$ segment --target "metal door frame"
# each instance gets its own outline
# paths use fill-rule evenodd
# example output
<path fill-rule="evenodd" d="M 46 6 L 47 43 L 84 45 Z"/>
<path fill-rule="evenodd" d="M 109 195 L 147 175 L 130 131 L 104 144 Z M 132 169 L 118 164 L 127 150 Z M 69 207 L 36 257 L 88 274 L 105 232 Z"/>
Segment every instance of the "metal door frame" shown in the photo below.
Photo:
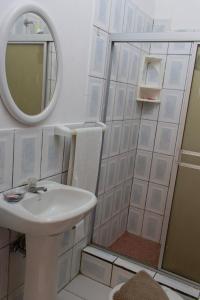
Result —
<path fill-rule="evenodd" d="M 171 274 L 179 280 L 184 281 L 196 287 L 199 287 L 199 284 L 177 275 L 178 274 L 171 273 L 162 269 L 162 265 L 166 241 L 168 228 L 169 223 L 174 191 L 179 161 L 184 130 L 189 100 L 192 82 L 197 50 L 198 45 L 200 45 L 200 33 L 196 32 L 166 32 L 161 33 L 119 33 L 111 34 L 109 38 L 108 53 L 109 59 L 106 82 L 106 86 L 103 107 L 104 107 L 102 115 L 102 122 L 106 123 L 106 119 L 108 103 L 110 82 L 112 66 L 113 55 L 114 47 L 115 43 L 157 43 L 168 42 L 166 43 L 174 42 L 179 43 L 192 42 L 192 54 L 190 59 L 184 96 L 181 113 L 180 121 L 177 138 L 175 152 L 172 169 L 169 188 L 166 207 L 164 218 L 162 231 L 161 246 L 160 256 L 159 260 L 158 269 L 167 274 Z M 103 160 L 101 156 L 100 161 Z"/>

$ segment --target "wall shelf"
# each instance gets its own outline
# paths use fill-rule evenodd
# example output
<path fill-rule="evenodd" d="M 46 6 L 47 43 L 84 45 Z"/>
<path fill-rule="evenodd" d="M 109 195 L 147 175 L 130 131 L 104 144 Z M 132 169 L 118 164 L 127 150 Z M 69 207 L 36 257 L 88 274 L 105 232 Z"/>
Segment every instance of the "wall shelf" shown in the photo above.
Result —
<path fill-rule="evenodd" d="M 160 103 L 160 96 L 162 88 L 164 73 L 164 62 L 163 58 L 154 56 L 146 55 L 145 55 L 143 59 L 142 68 L 141 66 L 140 76 L 137 94 L 137 101 L 143 102 L 154 103 Z"/>

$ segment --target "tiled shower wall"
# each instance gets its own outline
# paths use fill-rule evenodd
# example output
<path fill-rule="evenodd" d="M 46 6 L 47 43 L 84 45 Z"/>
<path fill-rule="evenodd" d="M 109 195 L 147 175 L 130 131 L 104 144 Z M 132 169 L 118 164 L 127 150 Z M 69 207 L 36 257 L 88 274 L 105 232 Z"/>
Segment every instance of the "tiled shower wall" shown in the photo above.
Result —
<path fill-rule="evenodd" d="M 107 129 L 105 137 L 98 195 L 98 201 L 95 219 L 93 241 L 102 246 L 109 246 L 127 230 L 132 233 L 154 241 L 160 242 L 170 179 L 180 117 L 191 50 L 191 44 L 174 43 L 168 44 L 157 43 L 151 44 L 134 43 L 130 44 L 115 44 L 107 117 Z M 108 60 L 107 49 L 109 33 L 114 32 L 133 32 L 170 31 L 170 21 L 162 20 L 152 20 L 130 1 L 98 1 L 97 3 L 93 32 L 93 39 L 88 90 L 88 107 L 87 111 L 88 121 L 95 121 L 100 119 L 103 108 L 103 98 Z M 162 57 L 165 68 L 163 86 L 161 97 L 161 104 L 139 104 L 135 101 L 138 82 L 138 74 L 141 67 L 141 57 L 145 54 L 150 54 Z"/>
<path fill-rule="evenodd" d="M 27 178 L 34 177 L 39 180 L 46 179 L 66 183 L 69 155 L 69 142 L 61 137 L 54 137 L 54 127 L 43 127 L 38 128 L 9 130 L 0 130 L 0 193 L 24 184 Z M 0 231 L 0 299 L 18 300 L 22 300 L 23 290 L 25 258 L 18 253 L 13 253 L 9 246 L 20 234 L 1 228 Z M 73 229 L 65 234 L 60 235 L 59 240 L 58 271 L 58 289 L 64 287 L 79 271 L 81 251 L 88 243 L 91 226 L 90 223 L 90 216 L 88 216 Z"/>
<path fill-rule="evenodd" d="M 114 59 L 111 78 L 109 101 L 107 116 L 107 130 L 105 136 L 100 176 L 100 181 L 98 195 L 98 201 L 95 222 L 95 229 L 93 239 L 94 242 L 104 246 L 108 246 L 122 234 L 126 230 L 132 183 L 137 142 L 141 113 L 142 105 L 136 102 L 136 95 L 140 62 L 143 55 L 149 53 L 150 45 L 140 44 L 116 44 L 114 51 Z M 108 64 L 107 49 L 110 32 L 151 32 L 153 28 L 153 20 L 130 1 L 119 0 L 107 1 L 98 0 L 96 4 L 95 20 L 94 21 L 92 49 L 90 67 L 88 90 L 88 99 L 87 120 L 92 122 L 100 119 L 103 109 L 103 100 L 105 85 L 106 73 Z"/>
<path fill-rule="evenodd" d="M 162 231 L 163 219 L 165 212 L 167 198 L 172 167 L 177 139 L 178 128 L 180 124 L 180 117 L 185 89 L 187 74 L 191 52 L 191 43 L 161 43 L 151 44 L 150 54 L 162 57 L 165 64 L 165 68 L 164 77 L 161 95 L 161 104 L 155 104 L 147 103 L 143 104 L 137 149 L 131 198 L 128 222 L 127 228 L 129 232 L 160 243 Z"/>

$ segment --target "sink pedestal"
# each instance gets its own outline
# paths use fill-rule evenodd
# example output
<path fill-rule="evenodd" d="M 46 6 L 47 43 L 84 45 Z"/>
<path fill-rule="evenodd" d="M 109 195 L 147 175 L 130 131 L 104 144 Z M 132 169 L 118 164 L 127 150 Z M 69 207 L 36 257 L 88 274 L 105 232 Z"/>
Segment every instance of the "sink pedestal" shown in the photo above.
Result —
<path fill-rule="evenodd" d="M 34 236 L 26 235 L 26 272 L 25 279 L 24 296 L 24 300 L 57 300 L 57 262 L 58 260 L 57 256 L 58 246 L 58 236 Z"/>

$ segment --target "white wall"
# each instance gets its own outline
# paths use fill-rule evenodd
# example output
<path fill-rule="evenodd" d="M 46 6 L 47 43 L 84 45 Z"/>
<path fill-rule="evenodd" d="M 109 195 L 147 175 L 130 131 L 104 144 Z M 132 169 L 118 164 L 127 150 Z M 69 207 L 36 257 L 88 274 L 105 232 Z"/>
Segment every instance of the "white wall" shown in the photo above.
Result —
<path fill-rule="evenodd" d="M 154 16 L 152 15 L 156 12 L 155 11 L 156 0 L 134 0 L 134 3 L 142 10 L 146 13 L 150 15 L 150 16 Z"/>
<path fill-rule="evenodd" d="M 195 29 L 196 30 L 200 29 L 200 1 L 198 0 L 156 0 L 155 18 L 160 19 L 171 19 L 172 25 L 172 30 L 177 30 L 186 29 L 191 30 Z"/>
<path fill-rule="evenodd" d="M 93 11 L 94 1 L 92 0 L 61 0 L 57 1 L 53 0 L 35 0 L 35 3 L 43 7 L 56 26 L 62 50 L 63 62 L 63 78 L 58 101 L 55 109 L 52 114 L 43 124 L 47 124 L 62 123 L 83 121 L 85 120 L 86 100 L 86 93 L 87 79 L 90 49 Z M 23 126 L 11 117 L 3 105 L 2 101 L 0 101 L 0 128 L 23 127 Z M 0 29 L 1 27 L 1 22 L 4 22 L 4 18 L 8 12 L 10 12 L 15 5 L 18 7 L 23 3 L 30 3 L 29 1 L 17 0 L 1 0 L 0 19 Z"/>

